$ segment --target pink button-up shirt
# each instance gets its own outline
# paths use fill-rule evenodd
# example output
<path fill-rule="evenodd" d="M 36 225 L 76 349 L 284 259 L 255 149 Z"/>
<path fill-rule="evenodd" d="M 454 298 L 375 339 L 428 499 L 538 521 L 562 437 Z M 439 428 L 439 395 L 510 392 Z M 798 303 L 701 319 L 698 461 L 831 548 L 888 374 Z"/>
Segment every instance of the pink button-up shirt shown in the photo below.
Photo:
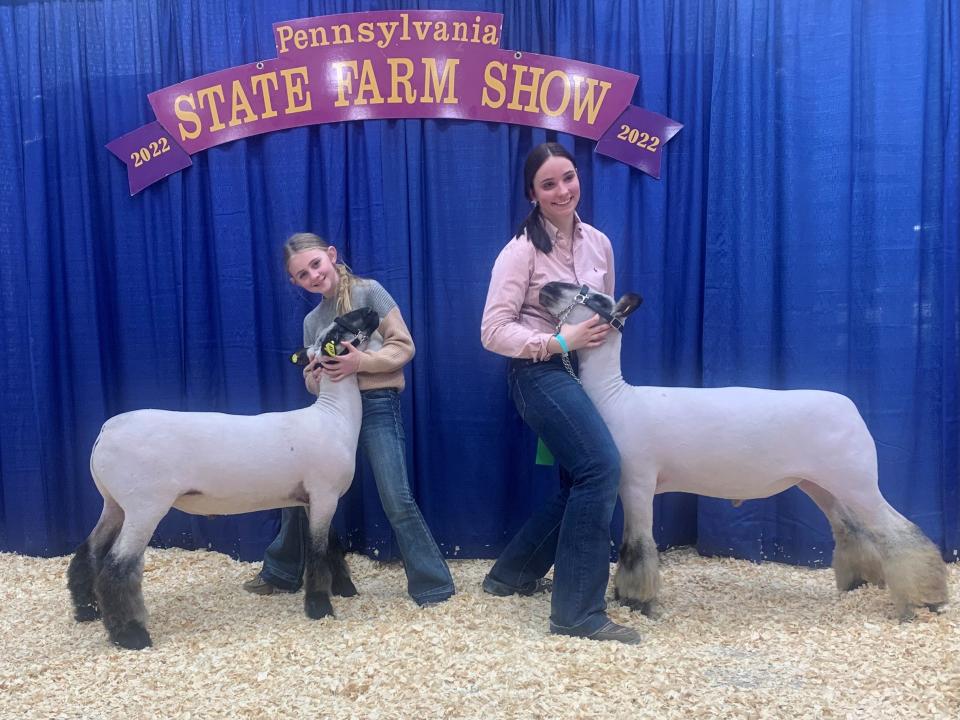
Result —
<path fill-rule="evenodd" d="M 610 241 L 603 233 L 576 218 L 572 239 L 565 236 L 544 218 L 544 225 L 553 241 L 553 251 L 548 254 L 541 252 L 524 236 L 514 237 L 502 250 L 493 268 L 481 325 L 481 342 L 486 349 L 511 357 L 543 360 L 551 355 L 546 345 L 555 332 L 556 320 L 539 305 L 539 292 L 547 282 L 556 281 L 585 284 L 592 289 L 612 296 L 614 289 L 614 260 Z"/>

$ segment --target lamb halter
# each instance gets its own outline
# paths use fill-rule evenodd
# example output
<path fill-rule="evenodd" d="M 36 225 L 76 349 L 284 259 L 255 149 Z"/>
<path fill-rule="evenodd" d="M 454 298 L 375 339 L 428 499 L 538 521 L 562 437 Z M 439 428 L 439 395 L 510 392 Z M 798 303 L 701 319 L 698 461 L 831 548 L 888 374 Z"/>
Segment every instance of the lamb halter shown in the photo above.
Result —
<path fill-rule="evenodd" d="M 334 323 L 340 328 L 349 333 L 355 334 L 355 338 L 350 342 L 355 348 L 359 346 L 369 338 L 367 334 L 361 327 L 352 327 L 339 316 L 334 319 Z M 336 354 L 339 354 L 343 351 L 341 351 Z"/>
<path fill-rule="evenodd" d="M 559 335 L 561 327 L 572 310 L 578 305 L 582 305 L 594 311 L 610 325 L 622 333 L 623 325 L 621 320 L 596 303 L 595 299 L 591 295 L 588 286 L 584 284 L 580 288 L 577 294 L 571 302 L 557 317 L 556 331 Z M 582 384 L 573 369 L 569 357 L 569 352 L 561 352 L 561 359 L 564 367 L 568 373 L 578 384 Z"/>

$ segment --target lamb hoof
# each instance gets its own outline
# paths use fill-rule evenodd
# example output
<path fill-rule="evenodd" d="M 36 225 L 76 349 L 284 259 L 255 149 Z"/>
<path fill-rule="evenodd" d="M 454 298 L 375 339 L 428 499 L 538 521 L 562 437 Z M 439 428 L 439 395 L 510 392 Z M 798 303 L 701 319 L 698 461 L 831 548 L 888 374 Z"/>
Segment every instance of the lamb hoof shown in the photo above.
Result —
<path fill-rule="evenodd" d="M 616 597 L 621 605 L 627 607 L 634 612 L 638 612 L 652 619 L 658 619 L 660 614 L 656 601 L 642 601 L 637 599 L 621 597 Z"/>
<path fill-rule="evenodd" d="M 640 612 L 645 616 L 653 620 L 657 620 L 660 618 L 661 614 L 658 603 L 655 601 L 650 601 L 641 603 Z"/>
<path fill-rule="evenodd" d="M 332 606 L 329 595 L 325 594 L 314 594 L 305 596 L 305 611 L 307 616 L 312 619 L 319 619 L 334 615 Z"/>
<path fill-rule="evenodd" d="M 358 591 L 352 581 L 348 578 L 343 578 L 334 580 L 331 592 L 334 596 L 345 597 L 353 597 L 358 595 Z"/>
<path fill-rule="evenodd" d="M 127 649 L 136 650 L 140 650 L 152 646 L 151 638 L 145 628 L 139 622 L 130 621 L 119 631 L 111 635 L 111 639 L 113 643 Z"/>
<path fill-rule="evenodd" d="M 77 622 L 88 622 L 99 619 L 101 615 L 99 608 L 95 604 L 90 604 L 75 608 L 74 616 Z"/>
<path fill-rule="evenodd" d="M 907 606 L 898 610 L 898 619 L 901 624 L 911 622 L 915 619 L 915 611 L 913 606 Z"/>
<path fill-rule="evenodd" d="M 946 603 L 941 602 L 937 603 L 931 603 L 926 605 L 927 609 L 933 612 L 938 614 L 944 612 L 945 604 Z"/>
<path fill-rule="evenodd" d="M 858 577 L 852 579 L 844 586 L 839 587 L 840 592 L 849 592 L 865 586 L 868 584 L 864 579 Z"/>

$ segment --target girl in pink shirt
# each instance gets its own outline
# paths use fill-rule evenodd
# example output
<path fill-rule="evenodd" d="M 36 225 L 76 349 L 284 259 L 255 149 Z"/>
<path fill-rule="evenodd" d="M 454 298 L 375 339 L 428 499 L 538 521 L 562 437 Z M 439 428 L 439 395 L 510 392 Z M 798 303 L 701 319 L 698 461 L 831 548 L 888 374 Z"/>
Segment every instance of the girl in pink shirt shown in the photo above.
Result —
<path fill-rule="evenodd" d="M 539 305 L 539 291 L 548 281 L 568 281 L 613 295 L 614 263 L 609 238 L 576 216 L 581 191 L 574 157 L 558 143 L 544 143 L 530 151 L 524 167 L 524 188 L 533 208 L 494 264 L 481 326 L 481 339 L 485 348 L 510 357 L 509 382 L 511 396 L 522 418 L 546 443 L 560 463 L 562 487 L 515 535 L 484 580 L 483 589 L 492 595 L 533 594 L 552 589 L 543 576 L 554 565 L 550 630 L 554 633 L 634 644 L 641 641 L 637 631 L 613 623 L 606 615 L 605 593 L 609 578 L 610 525 L 616 501 L 620 475 L 620 458 L 613 440 L 595 407 L 561 362 L 562 353 L 569 353 L 575 364 L 575 350 L 600 345 L 611 328 L 597 316 L 580 324 L 564 324 L 557 332 L 554 319 Z"/>

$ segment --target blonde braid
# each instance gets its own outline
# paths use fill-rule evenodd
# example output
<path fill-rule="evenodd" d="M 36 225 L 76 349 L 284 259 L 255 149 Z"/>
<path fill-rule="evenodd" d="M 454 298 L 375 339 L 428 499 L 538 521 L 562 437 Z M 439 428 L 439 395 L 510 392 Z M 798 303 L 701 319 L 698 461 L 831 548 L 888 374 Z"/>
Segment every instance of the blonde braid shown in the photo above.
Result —
<path fill-rule="evenodd" d="M 341 315 L 352 310 L 351 293 L 356 277 L 345 263 L 337 263 L 335 266 L 339 279 L 337 293 L 337 313 Z"/>

